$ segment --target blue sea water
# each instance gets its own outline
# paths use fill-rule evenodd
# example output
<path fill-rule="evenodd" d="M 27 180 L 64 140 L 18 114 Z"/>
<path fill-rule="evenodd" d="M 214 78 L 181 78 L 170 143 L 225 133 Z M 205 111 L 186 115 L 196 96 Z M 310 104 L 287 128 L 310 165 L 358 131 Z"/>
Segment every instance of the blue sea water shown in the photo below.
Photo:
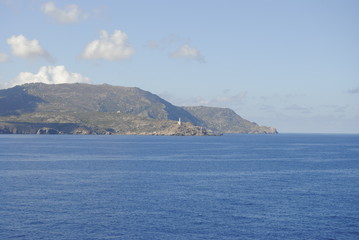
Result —
<path fill-rule="evenodd" d="M 344 239 L 359 239 L 359 135 L 280 134 L 276 135 L 226 135 L 219 137 L 112 136 L 85 136 L 63 135 L 50 136 L 26 135 L 0 135 L 0 239 L 145 239 Z"/>

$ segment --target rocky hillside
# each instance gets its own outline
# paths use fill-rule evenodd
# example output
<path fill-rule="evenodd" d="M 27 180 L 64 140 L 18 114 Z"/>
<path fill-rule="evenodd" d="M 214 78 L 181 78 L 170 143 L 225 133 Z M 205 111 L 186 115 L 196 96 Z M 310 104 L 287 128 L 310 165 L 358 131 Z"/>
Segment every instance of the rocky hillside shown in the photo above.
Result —
<path fill-rule="evenodd" d="M 195 126 L 190 122 L 178 124 L 178 121 L 166 120 L 157 120 L 139 116 L 121 113 L 93 112 L 74 113 L 72 112 L 63 113 L 55 112 L 38 112 L 36 113 L 23 114 L 19 116 L 9 116 L 1 118 L 0 127 L 0 133 L 5 134 L 104 134 L 108 135 L 112 134 L 133 135 L 162 135 L 185 136 L 198 136 L 219 135 L 212 131 L 202 127 Z"/>
<path fill-rule="evenodd" d="M 53 132 L 73 134 L 77 132 L 91 134 L 148 134 L 183 135 L 200 135 L 205 133 L 210 135 L 214 132 L 233 133 L 276 133 L 276 129 L 259 126 L 242 118 L 229 109 L 206 107 L 178 107 L 151 93 L 140 89 L 107 85 L 75 84 L 63 84 L 51 85 L 40 83 L 33 83 L 6 89 L 0 91 L 0 132 L 32 133 L 44 130 L 47 134 L 51 128 Z M 176 126 L 179 117 L 184 124 Z"/>
<path fill-rule="evenodd" d="M 183 121 L 199 124 L 198 120 L 186 111 L 179 107 L 177 107 L 157 96 L 149 92 L 136 88 L 113 86 L 106 84 L 101 85 L 81 84 L 54 84 L 52 85 L 40 83 L 32 83 L 4 90 L 0 90 L 0 116 L 36 112 L 116 112 L 148 117 L 160 120 L 177 120 L 181 117 Z"/>
<path fill-rule="evenodd" d="M 232 110 L 227 108 L 221 108 L 198 106 L 200 107 L 182 107 L 187 111 L 197 118 L 204 122 L 204 127 L 211 129 L 214 131 L 225 133 L 265 133 L 270 134 L 277 133 L 276 129 L 271 127 L 261 126 L 253 122 L 244 119 L 238 115 Z"/>

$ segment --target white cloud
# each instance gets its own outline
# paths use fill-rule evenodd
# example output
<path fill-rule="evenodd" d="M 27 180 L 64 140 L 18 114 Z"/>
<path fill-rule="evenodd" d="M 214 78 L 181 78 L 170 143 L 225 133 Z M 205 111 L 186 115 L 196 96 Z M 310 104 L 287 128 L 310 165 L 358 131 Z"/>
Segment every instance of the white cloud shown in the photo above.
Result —
<path fill-rule="evenodd" d="M 152 40 L 148 40 L 146 45 L 144 45 L 148 48 L 155 49 L 160 47 L 160 43 L 158 41 Z"/>
<path fill-rule="evenodd" d="M 199 50 L 188 45 L 189 44 L 184 44 L 176 51 L 170 54 L 171 57 L 174 58 L 183 58 L 191 60 L 195 60 L 201 62 L 205 62 L 205 61 Z"/>
<path fill-rule="evenodd" d="M 146 45 L 144 46 L 150 49 L 159 50 L 165 50 L 170 49 L 168 55 L 171 58 L 180 58 L 190 60 L 192 60 L 204 63 L 205 59 L 203 55 L 201 54 L 199 50 L 191 46 L 189 43 L 191 40 L 187 38 L 184 38 L 174 34 L 171 34 L 159 40 L 148 40 Z"/>
<path fill-rule="evenodd" d="M 53 59 L 52 58 L 48 52 L 41 47 L 38 40 L 34 39 L 35 40 L 30 40 L 26 39 L 23 35 L 19 35 L 17 36 L 13 36 L 8 39 L 7 38 L 7 43 L 11 46 L 12 50 L 12 53 L 16 56 L 29 59 L 40 58 L 44 58 L 51 61 Z"/>
<path fill-rule="evenodd" d="M 21 85 L 27 83 L 31 83 L 40 82 L 48 84 L 74 83 L 87 83 L 91 80 L 87 77 L 85 77 L 78 73 L 74 73 L 70 72 L 63 66 L 44 66 L 39 69 L 39 72 L 35 74 L 28 72 L 21 72 L 14 80 L 7 84 L 9 88 L 17 85 Z"/>
<path fill-rule="evenodd" d="M 100 40 L 95 40 L 89 43 L 82 54 L 83 59 L 94 59 L 117 60 L 121 60 L 130 57 L 134 52 L 133 48 L 129 44 L 127 40 L 127 34 L 122 32 L 119 30 L 115 30 L 111 36 L 104 30 L 102 30 L 100 36 Z"/>
<path fill-rule="evenodd" d="M 9 59 L 8 58 L 7 54 L 3 53 L 0 52 L 0 64 L 1 62 L 5 62 Z"/>
<path fill-rule="evenodd" d="M 67 24 L 68 23 L 73 23 L 77 22 L 81 19 L 86 19 L 88 16 L 88 14 L 84 13 L 79 9 L 78 5 L 74 4 L 67 5 L 64 9 L 61 9 L 56 7 L 54 2 L 48 2 L 44 4 L 43 4 L 41 8 L 42 11 L 49 16 L 53 18 L 58 22 Z"/>
<path fill-rule="evenodd" d="M 152 49 L 165 49 L 173 46 L 174 45 L 182 45 L 189 41 L 189 39 L 185 39 L 180 37 L 180 36 L 173 34 L 171 34 L 159 40 L 151 40 L 147 41 L 146 47 Z"/>

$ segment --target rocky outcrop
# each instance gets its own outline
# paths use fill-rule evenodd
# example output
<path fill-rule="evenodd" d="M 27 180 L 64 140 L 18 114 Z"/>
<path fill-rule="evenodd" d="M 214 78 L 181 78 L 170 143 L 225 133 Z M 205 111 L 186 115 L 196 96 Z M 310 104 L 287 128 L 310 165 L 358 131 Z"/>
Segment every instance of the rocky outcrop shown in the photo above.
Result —
<path fill-rule="evenodd" d="M 160 135 L 179 136 L 213 136 L 220 135 L 213 132 L 203 127 L 195 126 L 193 124 L 189 123 L 184 123 L 178 124 L 178 123 L 172 125 L 166 129 L 157 133 L 154 134 L 156 135 Z"/>
<path fill-rule="evenodd" d="M 38 129 L 36 133 L 37 134 L 59 134 L 59 131 L 55 129 L 51 128 L 43 127 L 39 129 Z"/>
<path fill-rule="evenodd" d="M 252 129 L 254 130 L 247 132 L 250 134 L 278 134 L 278 132 L 276 128 L 264 126 L 258 126 L 258 128 Z"/>

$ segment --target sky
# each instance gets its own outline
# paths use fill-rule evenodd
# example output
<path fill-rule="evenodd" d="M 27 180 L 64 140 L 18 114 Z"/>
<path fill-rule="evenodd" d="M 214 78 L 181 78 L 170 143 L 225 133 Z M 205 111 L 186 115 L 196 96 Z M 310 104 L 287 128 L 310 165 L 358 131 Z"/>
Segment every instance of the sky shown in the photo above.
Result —
<path fill-rule="evenodd" d="M 80 82 L 95 84 L 105 83 L 118 86 L 137 87 L 153 93 L 178 106 L 194 106 L 198 105 L 230 108 L 244 118 L 262 125 L 276 127 L 280 133 L 359 133 L 359 0 L 180 0 L 84 0 L 80 1 L 0 0 L 0 89 L 31 82 L 42 82 L 51 84 Z"/>

